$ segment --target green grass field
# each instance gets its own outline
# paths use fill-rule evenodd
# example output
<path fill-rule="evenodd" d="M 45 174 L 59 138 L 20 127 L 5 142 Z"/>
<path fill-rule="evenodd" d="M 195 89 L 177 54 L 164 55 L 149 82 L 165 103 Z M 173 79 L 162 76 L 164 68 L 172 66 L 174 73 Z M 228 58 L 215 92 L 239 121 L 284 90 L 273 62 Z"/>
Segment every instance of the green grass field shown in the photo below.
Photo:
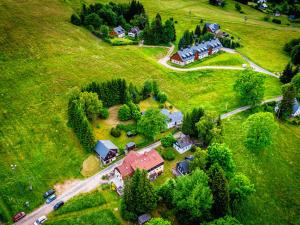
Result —
<path fill-rule="evenodd" d="M 237 216 L 240 221 L 244 224 L 268 224 L 272 225 L 283 224 L 300 224 L 300 171 L 298 166 L 300 159 L 299 149 L 300 145 L 300 127 L 291 125 L 284 123 L 279 123 L 279 129 L 277 133 L 274 137 L 273 144 L 266 149 L 257 154 L 246 149 L 243 144 L 243 130 L 241 124 L 247 117 L 249 113 L 243 113 L 224 120 L 224 127 L 225 141 L 230 147 L 233 153 L 234 158 L 237 165 L 237 170 L 246 174 L 255 185 L 256 192 L 239 208 Z"/>
<path fill-rule="evenodd" d="M 238 72 L 232 71 L 207 71 L 183 73 L 171 72 L 156 62 L 167 52 L 166 48 L 141 48 L 137 46 L 129 46 L 113 47 L 92 35 L 84 28 L 73 26 L 69 21 L 71 13 L 80 6 L 80 0 L 34 0 L 28 1 L 0 0 L 0 87 L 0 161 L 0 214 L 8 218 L 17 212 L 22 210 L 29 212 L 43 203 L 42 194 L 55 184 L 71 178 L 81 178 L 81 165 L 91 153 L 83 151 L 71 129 L 67 127 L 66 113 L 69 90 L 75 86 L 80 87 L 92 81 L 102 81 L 114 78 L 123 78 L 139 86 L 147 79 L 155 79 L 167 94 L 172 105 L 185 112 L 197 106 L 202 106 L 207 110 L 212 110 L 220 113 L 229 111 L 240 105 L 233 92 L 232 87 Z M 165 19 L 172 15 L 178 22 L 176 26 L 178 38 L 186 28 L 194 28 L 201 17 L 206 21 L 219 22 L 224 30 L 240 38 L 244 47 L 239 50 L 261 66 L 274 71 L 280 71 L 289 59 L 282 51 L 282 45 L 299 33 L 300 29 L 293 25 L 276 25 L 263 21 L 263 14 L 248 7 L 244 7 L 248 20 L 245 25 L 242 15 L 234 10 L 234 3 L 228 1 L 228 6 L 224 9 L 209 6 L 206 1 L 188 0 L 184 1 L 174 0 L 141 0 L 152 18 L 159 11 Z M 280 94 L 280 83 L 274 78 L 268 77 L 266 81 L 267 90 L 265 98 L 276 96 Z M 285 206 L 283 215 L 288 215 L 289 207 Z M 29 201 L 29 208 L 24 207 L 25 201 Z"/>

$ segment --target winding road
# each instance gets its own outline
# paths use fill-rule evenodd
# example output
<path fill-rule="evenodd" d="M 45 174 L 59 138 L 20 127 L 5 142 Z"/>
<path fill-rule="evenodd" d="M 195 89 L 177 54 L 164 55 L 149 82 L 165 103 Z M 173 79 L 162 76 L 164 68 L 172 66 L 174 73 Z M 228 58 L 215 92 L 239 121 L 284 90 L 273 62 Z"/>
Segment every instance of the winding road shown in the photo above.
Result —
<path fill-rule="evenodd" d="M 75 184 L 57 197 L 57 199 L 49 204 L 45 204 L 41 206 L 32 212 L 15 224 L 16 225 L 32 225 L 36 219 L 53 211 L 53 207 L 57 202 L 62 201 L 66 202 L 73 197 L 81 193 L 85 193 L 90 191 L 96 188 L 100 185 L 106 181 L 101 180 L 103 176 L 113 171 L 116 166 L 120 165 L 123 161 L 123 159 L 120 159 L 99 172 L 98 173 Z M 167 63 L 171 55 L 174 50 L 174 44 L 169 49 L 167 55 L 158 62 L 167 68 L 178 71 L 193 71 L 206 69 L 239 70 L 243 70 L 243 67 L 221 66 L 203 66 L 192 68 L 180 68 L 172 66 Z M 278 76 L 260 67 L 251 61 L 246 57 L 242 55 L 242 56 L 250 65 L 253 70 L 278 78 Z M 227 118 L 231 116 L 250 109 L 250 106 L 244 106 L 236 109 L 230 112 L 221 115 L 221 119 Z M 159 141 L 137 151 L 141 153 L 147 152 L 154 148 L 156 148 L 161 145 L 160 141 Z M 261 104 L 267 103 L 273 101 L 279 101 L 282 99 L 282 95 L 271 99 L 266 100 Z M 225 52 L 236 53 L 241 54 L 231 49 L 222 48 Z M 174 135 L 177 139 L 181 133 L 179 132 Z"/>

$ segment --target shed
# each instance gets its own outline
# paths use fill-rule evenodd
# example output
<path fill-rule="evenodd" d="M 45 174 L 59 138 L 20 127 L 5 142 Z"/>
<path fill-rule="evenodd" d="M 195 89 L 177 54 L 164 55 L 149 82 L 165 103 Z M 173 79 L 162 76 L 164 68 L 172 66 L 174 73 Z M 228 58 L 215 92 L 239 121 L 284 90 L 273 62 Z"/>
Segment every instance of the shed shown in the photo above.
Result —
<path fill-rule="evenodd" d="M 126 144 L 126 150 L 128 151 L 133 150 L 137 147 L 136 146 L 135 142 L 130 142 Z"/>
<path fill-rule="evenodd" d="M 188 174 L 190 172 L 189 169 L 189 162 L 187 160 L 183 160 L 185 161 L 182 161 L 176 164 L 176 168 L 178 172 L 182 175 Z"/>
<path fill-rule="evenodd" d="M 150 222 L 151 216 L 148 214 L 142 214 L 144 215 L 140 215 L 138 218 L 138 224 L 141 225 L 142 225 L 148 222 L 149 220 Z"/>

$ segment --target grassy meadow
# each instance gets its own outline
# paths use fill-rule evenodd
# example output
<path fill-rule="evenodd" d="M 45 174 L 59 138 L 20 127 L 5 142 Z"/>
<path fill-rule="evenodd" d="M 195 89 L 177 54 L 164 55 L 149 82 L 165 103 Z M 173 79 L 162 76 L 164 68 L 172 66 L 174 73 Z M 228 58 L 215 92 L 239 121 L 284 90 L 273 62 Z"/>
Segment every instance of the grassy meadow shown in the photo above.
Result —
<path fill-rule="evenodd" d="M 229 118 L 223 121 L 225 138 L 225 143 L 227 143 L 231 149 L 237 166 L 237 170 L 246 174 L 255 185 L 256 192 L 238 209 L 237 216 L 241 223 L 250 225 L 263 224 L 277 225 L 280 224 L 300 224 L 300 171 L 298 166 L 300 159 L 299 149 L 300 143 L 300 127 L 284 123 L 278 122 L 279 128 L 273 139 L 273 144 L 266 149 L 258 153 L 254 153 L 246 149 L 243 144 L 243 129 L 241 125 L 250 114 L 248 113 L 242 113 Z"/>
<path fill-rule="evenodd" d="M 72 130 L 68 128 L 66 114 L 69 90 L 75 86 L 80 87 L 92 81 L 102 81 L 114 78 L 124 78 L 128 81 L 141 86 L 146 79 L 155 79 L 167 94 L 171 104 L 184 112 L 198 106 L 221 113 L 241 106 L 233 93 L 232 86 L 239 71 L 205 71 L 182 73 L 169 71 L 157 63 L 157 59 L 164 55 L 167 50 L 163 48 L 141 48 L 137 46 L 129 46 L 113 47 L 97 38 L 83 28 L 74 26 L 69 21 L 71 13 L 80 6 L 80 0 L 33 0 L 29 1 L 7 0 L 0 0 L 0 81 L 0 181 L 0 217 L 10 218 L 15 213 L 22 210 L 29 212 L 43 203 L 42 194 L 55 184 L 68 179 L 83 177 L 81 173 L 82 163 L 91 154 L 82 150 Z M 204 1 L 188 0 L 184 1 L 174 0 L 142 0 L 151 17 L 160 12 L 164 19 L 172 15 L 177 21 L 177 35 L 181 36 L 185 28 L 193 28 L 202 17 L 205 21 L 219 22 L 225 30 L 240 38 L 244 47 L 239 50 L 259 64 L 273 71 L 280 71 L 288 60 L 281 49 L 284 43 L 299 33 L 299 28 L 292 26 L 271 24 L 262 20 L 263 14 L 247 7 L 243 7 L 248 19 L 246 26 L 242 15 L 233 10 L 233 3 L 229 2 L 228 7 L 223 9 L 210 6 Z M 269 76 L 266 80 L 266 99 L 280 94 L 280 85 L 278 80 Z M 28 209 L 24 205 L 26 201 L 30 202 Z M 288 206 L 283 209 L 289 211 Z"/>

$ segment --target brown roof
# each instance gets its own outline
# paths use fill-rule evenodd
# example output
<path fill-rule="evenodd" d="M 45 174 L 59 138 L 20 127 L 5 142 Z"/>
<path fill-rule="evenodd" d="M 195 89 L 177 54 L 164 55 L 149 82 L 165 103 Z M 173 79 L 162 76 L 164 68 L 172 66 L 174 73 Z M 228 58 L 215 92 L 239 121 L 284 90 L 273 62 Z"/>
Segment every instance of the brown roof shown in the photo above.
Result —
<path fill-rule="evenodd" d="M 129 176 L 133 174 L 136 169 L 149 170 L 150 170 L 156 166 L 163 163 L 164 161 L 157 151 L 153 149 L 152 151 L 146 152 L 142 154 L 139 154 L 136 152 L 131 151 L 124 159 L 123 163 L 115 169 L 119 171 L 123 178 L 124 178 L 129 175 Z"/>

